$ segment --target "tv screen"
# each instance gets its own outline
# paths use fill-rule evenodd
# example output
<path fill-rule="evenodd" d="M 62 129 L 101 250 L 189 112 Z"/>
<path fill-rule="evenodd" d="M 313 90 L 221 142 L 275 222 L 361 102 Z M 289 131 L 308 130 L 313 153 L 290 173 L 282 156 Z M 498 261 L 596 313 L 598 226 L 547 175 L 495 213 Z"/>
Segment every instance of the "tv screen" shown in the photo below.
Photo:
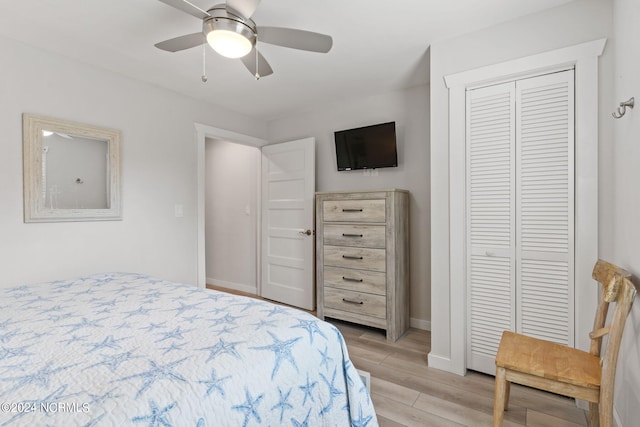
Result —
<path fill-rule="evenodd" d="M 362 169 L 368 169 L 388 167 L 397 167 L 397 159 L 395 122 L 389 122 L 380 124 L 347 130 L 337 131 L 334 134 L 336 150 L 337 166 L 339 171 Z"/>

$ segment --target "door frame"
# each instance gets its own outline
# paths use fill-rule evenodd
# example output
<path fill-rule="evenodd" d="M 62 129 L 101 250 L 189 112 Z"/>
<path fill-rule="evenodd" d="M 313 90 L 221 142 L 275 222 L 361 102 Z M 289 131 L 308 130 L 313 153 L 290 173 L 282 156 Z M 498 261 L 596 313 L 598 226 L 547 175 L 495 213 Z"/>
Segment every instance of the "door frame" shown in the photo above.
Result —
<path fill-rule="evenodd" d="M 466 267 L 465 263 L 466 223 L 465 219 L 466 205 L 466 134 L 465 129 L 466 89 L 534 73 L 542 73 L 562 67 L 575 67 L 575 139 L 581 141 L 575 152 L 576 177 L 575 200 L 575 286 L 588 286 L 592 283 L 591 272 L 598 255 L 598 58 L 604 51 L 606 39 L 601 39 L 445 76 L 444 82 L 449 92 L 449 185 L 448 200 L 449 236 L 448 267 L 446 271 L 446 286 L 434 287 L 432 282 L 432 325 L 439 325 L 439 331 L 431 331 L 434 336 L 447 338 L 446 348 L 433 345 L 428 357 L 429 366 L 461 375 L 466 374 L 466 310 L 458 310 L 466 305 Z M 575 292 L 575 343 L 577 348 L 588 349 L 590 331 L 597 302 L 597 288 L 594 283 L 592 292 Z M 442 353 L 438 354 L 432 350 L 437 346 Z"/>
<path fill-rule="evenodd" d="M 206 138 L 216 139 L 244 145 L 252 146 L 259 149 L 263 146 L 268 144 L 267 140 L 199 123 L 195 123 L 196 137 L 196 165 L 197 183 L 196 187 L 197 211 L 197 228 L 196 271 L 197 286 L 201 288 L 206 288 L 205 219 L 205 173 L 206 169 L 205 156 L 205 146 Z M 256 258 L 257 283 L 256 283 L 258 295 L 261 290 L 261 231 L 260 227 L 261 223 L 261 210 L 257 208 L 257 228 L 256 245 L 258 252 Z M 257 207 L 261 206 L 261 191 L 257 191 Z M 261 170 L 258 171 L 258 186 L 261 180 Z M 261 168 L 260 163 L 257 167 Z"/>

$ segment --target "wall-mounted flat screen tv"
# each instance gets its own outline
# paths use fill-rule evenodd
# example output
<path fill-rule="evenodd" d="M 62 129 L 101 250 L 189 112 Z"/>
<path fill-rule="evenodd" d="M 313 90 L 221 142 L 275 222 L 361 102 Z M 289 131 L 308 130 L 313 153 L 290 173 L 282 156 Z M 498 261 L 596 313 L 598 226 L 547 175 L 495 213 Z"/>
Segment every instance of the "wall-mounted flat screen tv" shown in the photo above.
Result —
<path fill-rule="evenodd" d="M 398 166 L 397 157 L 395 122 L 389 122 L 375 125 L 335 132 L 334 136 L 336 149 L 337 167 L 339 171 L 362 169 L 369 169 Z"/>

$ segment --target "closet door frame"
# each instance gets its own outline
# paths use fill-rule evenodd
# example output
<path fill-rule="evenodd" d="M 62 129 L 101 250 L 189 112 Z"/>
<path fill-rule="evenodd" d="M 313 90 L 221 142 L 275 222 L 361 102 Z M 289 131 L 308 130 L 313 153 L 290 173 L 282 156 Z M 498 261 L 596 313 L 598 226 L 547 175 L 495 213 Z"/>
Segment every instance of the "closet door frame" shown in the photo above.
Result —
<path fill-rule="evenodd" d="M 606 39 L 601 39 L 455 74 L 444 77 L 445 84 L 449 90 L 449 252 L 449 306 L 434 313 L 433 324 L 438 323 L 439 327 L 449 331 L 449 354 L 429 354 L 429 366 L 464 375 L 466 371 L 466 285 L 467 281 L 466 256 L 466 125 L 466 92 L 468 88 L 513 80 L 529 75 L 542 74 L 568 68 L 575 68 L 575 131 L 576 148 L 575 157 L 576 177 L 575 260 L 576 306 L 575 313 L 575 343 L 577 348 L 588 349 L 588 333 L 592 326 L 592 318 L 597 302 L 597 292 L 590 275 L 592 267 L 597 259 L 598 211 L 598 58 L 604 50 Z"/>

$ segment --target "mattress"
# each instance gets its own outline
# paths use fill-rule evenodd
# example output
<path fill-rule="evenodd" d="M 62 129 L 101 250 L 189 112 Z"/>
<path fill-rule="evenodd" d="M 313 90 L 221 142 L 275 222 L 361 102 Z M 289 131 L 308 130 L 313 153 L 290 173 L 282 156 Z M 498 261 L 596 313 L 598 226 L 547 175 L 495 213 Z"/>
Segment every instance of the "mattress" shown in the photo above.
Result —
<path fill-rule="evenodd" d="M 0 289 L 0 426 L 198 426 L 378 426 L 375 412 L 367 391 L 349 358 L 344 339 L 335 327 L 305 312 L 259 300 L 162 280 L 139 274 L 109 273 L 75 279 Z"/>

